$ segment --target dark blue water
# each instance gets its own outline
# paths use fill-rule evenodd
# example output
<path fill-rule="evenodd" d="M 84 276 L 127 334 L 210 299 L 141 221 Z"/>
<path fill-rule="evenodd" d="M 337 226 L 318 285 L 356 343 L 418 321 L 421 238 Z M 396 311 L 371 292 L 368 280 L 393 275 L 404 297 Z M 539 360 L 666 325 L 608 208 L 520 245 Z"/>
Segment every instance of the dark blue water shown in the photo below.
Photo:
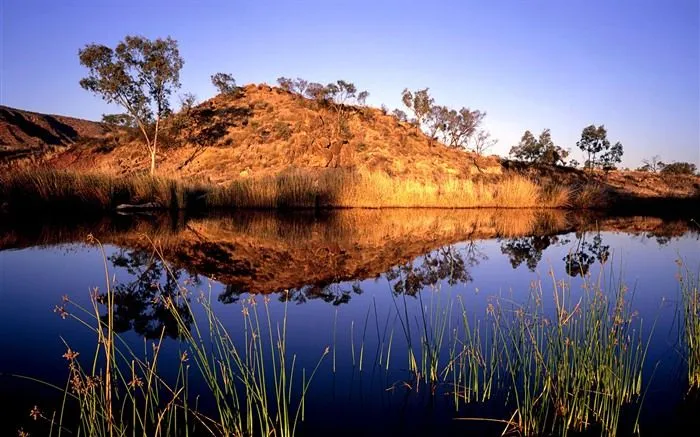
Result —
<path fill-rule="evenodd" d="M 504 417 L 498 402 L 454 406 L 448 390 L 440 389 L 433 393 L 428 385 L 413 382 L 407 367 L 407 340 L 397 317 L 404 312 L 417 327 L 420 309 L 453 302 L 455 316 L 461 312 L 454 303 L 461 298 L 471 319 L 485 318 L 488 303 L 496 295 L 524 303 L 534 282 L 541 281 L 544 297 L 552 296 L 552 276 L 569 284 L 573 297 L 580 293 L 584 277 L 603 284 L 627 284 L 645 330 L 655 324 L 644 369 L 645 395 L 641 419 L 642 435 L 656 435 L 666 429 L 699 424 L 688 393 L 678 328 L 678 259 L 696 273 L 700 265 L 700 239 L 696 228 L 684 220 L 637 219 L 616 225 L 614 220 L 575 228 L 580 221 L 524 233 L 496 231 L 488 238 L 468 238 L 471 234 L 455 232 L 449 245 L 438 238 L 429 250 L 405 260 L 401 244 L 410 245 L 412 228 L 401 234 L 405 222 L 389 223 L 396 261 L 393 265 L 383 254 L 376 270 L 364 266 L 351 280 L 341 262 L 351 263 L 366 256 L 372 259 L 371 247 L 381 247 L 381 241 L 366 242 L 374 223 L 363 220 L 313 219 L 313 235 L 299 236 L 299 221 L 269 217 L 265 228 L 275 227 L 261 239 L 240 230 L 231 238 L 231 219 L 218 225 L 216 220 L 207 221 L 207 243 L 212 257 L 224 258 L 213 267 L 201 261 L 211 255 L 186 248 L 184 232 L 197 224 L 178 224 L 168 231 L 164 262 L 155 257 L 146 244 L 131 235 L 129 226 L 115 230 L 95 225 L 95 235 L 105 241 L 106 277 L 103 254 L 97 246 L 84 243 L 76 232 L 43 230 L 6 229 L 6 246 L 0 255 L 0 400 L 3 406 L 2 435 L 13 435 L 19 427 L 38 427 L 28 415 L 34 404 L 49 412 L 60 403 L 60 393 L 35 381 L 43 381 L 63 387 L 68 374 L 64 342 L 87 357 L 95 351 L 95 335 L 70 317 L 64 320 L 54 310 L 65 294 L 76 304 L 89 306 L 89 294 L 95 287 L 104 292 L 107 281 L 124 295 L 117 313 L 117 328 L 127 343 L 145 350 L 165 331 L 159 371 L 165 379 L 174 377 L 181 348 L 171 321 L 152 302 L 156 282 L 166 289 L 176 283 L 185 284 L 196 297 L 200 291 L 211 297 L 216 312 L 235 340 L 243 336 L 243 305 L 250 306 L 248 290 L 261 281 L 275 279 L 275 272 L 255 270 L 271 259 L 280 258 L 279 289 L 309 277 L 316 281 L 282 292 L 271 288 L 269 308 L 275 325 L 287 311 L 287 350 L 296 356 L 296 368 L 312 369 L 328 346 L 329 350 L 314 378 L 307 399 L 300 435 L 396 435 L 501 434 L 503 425 L 453 420 L 459 417 Z M 328 259 L 327 272 L 312 271 L 303 259 L 295 266 L 293 247 L 319 251 L 313 269 Z M 517 221 L 518 211 L 488 219 L 489 229 L 498 229 L 498 220 Z M 158 241 L 159 224 L 145 229 Z M 216 277 L 237 278 L 233 286 L 217 281 Z M 386 356 L 390 334 L 393 338 L 389 365 Z M 177 274 L 176 280 L 167 277 L 166 264 Z M 262 311 L 264 298 L 256 296 L 257 307 Z M 193 298 L 196 316 L 204 315 Z M 327 239 L 323 252 L 315 246 Z M 249 255 L 257 251 L 265 255 L 258 259 Z M 330 255 L 334 251 L 344 255 L 340 258 Z M 65 310 L 77 311 L 72 303 Z M 182 264 L 187 259 L 197 266 Z"/>

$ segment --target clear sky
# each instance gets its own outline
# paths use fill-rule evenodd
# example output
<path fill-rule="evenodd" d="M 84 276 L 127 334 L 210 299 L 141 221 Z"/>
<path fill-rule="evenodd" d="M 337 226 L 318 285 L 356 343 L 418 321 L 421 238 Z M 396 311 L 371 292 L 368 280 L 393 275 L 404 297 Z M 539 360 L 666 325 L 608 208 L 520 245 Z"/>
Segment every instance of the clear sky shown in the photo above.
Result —
<path fill-rule="evenodd" d="M 118 111 L 79 87 L 78 81 L 85 73 L 77 58 L 78 49 L 91 41 L 113 46 L 127 34 L 139 34 L 150 38 L 170 36 L 178 40 L 185 63 L 181 76 L 183 90 L 195 93 L 201 101 L 215 94 L 208 77 L 215 72 L 231 72 L 240 84 L 265 82 L 274 84 L 278 76 L 300 77 L 323 83 L 343 78 L 370 92 L 369 105 L 399 107 L 401 90 L 429 87 L 437 103 L 457 108 L 463 106 L 487 111 L 485 125 L 499 141 L 493 152 L 505 155 L 527 128 L 536 133 L 550 127 L 556 144 L 575 151 L 574 157 L 582 161 L 575 145 L 584 125 L 605 123 L 610 141 L 624 143 L 623 166 L 637 167 L 642 159 L 657 154 L 665 161 L 683 160 L 700 164 L 700 0 L 643 0 L 417 1 L 353 0 L 280 1 L 34 0 L 0 0 L 1 30 L 0 103 L 29 110 L 98 119 L 105 113 Z"/>

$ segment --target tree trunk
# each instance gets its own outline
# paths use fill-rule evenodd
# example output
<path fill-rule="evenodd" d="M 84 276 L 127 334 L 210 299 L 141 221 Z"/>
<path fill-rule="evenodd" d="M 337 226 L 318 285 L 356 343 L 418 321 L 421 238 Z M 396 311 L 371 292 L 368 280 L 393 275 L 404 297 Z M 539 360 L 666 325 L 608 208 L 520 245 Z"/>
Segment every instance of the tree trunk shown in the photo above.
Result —
<path fill-rule="evenodd" d="M 155 173 L 155 158 L 156 156 L 155 149 L 152 149 L 150 154 L 151 156 L 150 170 L 150 174 L 152 177 Z"/>
<path fill-rule="evenodd" d="M 159 129 L 159 121 L 160 117 L 159 116 L 156 120 L 154 139 L 152 147 L 150 151 L 151 153 L 151 159 L 150 174 L 153 176 L 155 173 L 155 165 L 157 146 L 158 137 Z"/>

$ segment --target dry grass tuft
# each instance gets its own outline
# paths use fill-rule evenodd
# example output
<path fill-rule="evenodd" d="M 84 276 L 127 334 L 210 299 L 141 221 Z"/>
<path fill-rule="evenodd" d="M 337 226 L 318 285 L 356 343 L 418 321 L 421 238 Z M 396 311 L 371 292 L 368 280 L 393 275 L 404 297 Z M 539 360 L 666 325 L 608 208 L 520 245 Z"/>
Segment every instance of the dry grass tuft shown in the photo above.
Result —
<path fill-rule="evenodd" d="M 611 201 L 611 195 L 608 189 L 598 182 L 589 182 L 573 189 L 571 196 L 571 207 L 579 209 L 599 209 L 610 205 Z"/>
<path fill-rule="evenodd" d="M 208 204 L 213 207 L 293 208 L 324 207 L 354 207 L 371 208 L 394 207 L 465 208 L 480 207 L 519 208 L 561 208 L 569 205 L 568 190 L 561 188 L 554 193 L 546 191 L 538 184 L 523 176 L 509 175 L 490 181 L 476 181 L 460 179 L 448 179 L 443 182 L 424 182 L 395 178 L 380 172 L 356 172 L 335 169 L 313 174 L 299 171 L 283 173 L 277 176 L 236 180 L 211 194 L 208 198 Z"/>
<path fill-rule="evenodd" d="M 42 169 L 31 171 L 25 170 L 10 172 L 0 175 L 0 204 L 5 203 L 9 209 L 26 211 L 39 210 L 76 211 L 114 209 L 120 204 L 130 204 L 155 203 L 163 208 L 178 209 L 194 208 L 196 202 L 203 203 L 204 186 L 160 177 L 140 176 L 122 178 L 96 173 L 80 173 Z"/>
<path fill-rule="evenodd" d="M 295 170 L 288 170 L 277 175 L 254 178 L 238 178 L 221 186 L 150 176 L 117 177 L 96 173 L 78 173 L 43 169 L 34 171 L 25 170 L 10 172 L 0 176 L 0 203 L 17 210 L 110 210 L 121 204 L 156 203 L 159 207 L 173 210 L 205 208 L 258 208 L 262 209 L 355 207 L 368 208 L 407 207 L 454 208 L 565 208 L 571 205 L 569 190 L 564 187 L 544 186 L 524 176 L 511 174 L 476 180 L 451 178 L 440 181 L 419 181 L 392 177 L 382 172 L 358 171 L 331 169 L 316 172 Z M 595 191 L 588 188 L 582 192 L 584 200 L 573 203 L 585 207 L 594 205 Z"/>

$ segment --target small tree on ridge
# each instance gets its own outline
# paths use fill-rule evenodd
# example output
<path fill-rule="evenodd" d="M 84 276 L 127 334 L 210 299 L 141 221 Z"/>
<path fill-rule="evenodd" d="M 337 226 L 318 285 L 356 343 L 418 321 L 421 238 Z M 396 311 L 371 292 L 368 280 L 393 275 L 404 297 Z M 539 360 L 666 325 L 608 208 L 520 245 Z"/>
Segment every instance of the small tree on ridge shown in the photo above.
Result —
<path fill-rule="evenodd" d="M 583 129 L 580 140 L 577 143 L 577 147 L 587 155 L 586 167 L 590 169 L 601 167 L 607 170 L 615 168 L 615 164 L 619 163 L 623 154 L 623 146 L 619 141 L 612 146 L 607 138 L 607 131 L 603 124 L 597 127 L 594 125 L 589 125 Z M 602 155 L 598 161 L 595 157 L 602 152 Z"/>
<path fill-rule="evenodd" d="M 231 74 L 218 72 L 210 77 L 212 83 L 219 93 L 220 94 L 234 96 L 240 91 L 240 87 L 237 86 L 234 78 Z"/>

